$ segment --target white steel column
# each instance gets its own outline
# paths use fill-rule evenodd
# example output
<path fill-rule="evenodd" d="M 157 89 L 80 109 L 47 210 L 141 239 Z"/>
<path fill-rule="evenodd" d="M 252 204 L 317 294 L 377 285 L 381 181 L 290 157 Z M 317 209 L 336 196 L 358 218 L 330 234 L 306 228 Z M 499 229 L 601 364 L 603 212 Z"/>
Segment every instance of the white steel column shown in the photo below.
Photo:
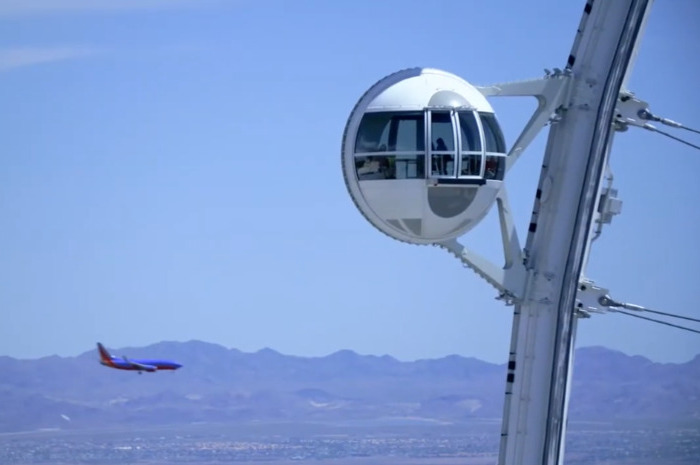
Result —
<path fill-rule="evenodd" d="M 612 135 L 612 123 L 617 99 L 641 30 L 652 0 L 588 0 L 566 68 L 574 81 L 570 101 L 557 111 L 557 121 L 551 126 L 529 229 L 525 252 L 528 279 L 523 300 L 515 306 L 507 379 L 499 465 L 555 465 L 563 462 L 568 394 L 573 356 L 576 319 L 574 312 L 576 292 L 583 265 L 606 154 Z"/>

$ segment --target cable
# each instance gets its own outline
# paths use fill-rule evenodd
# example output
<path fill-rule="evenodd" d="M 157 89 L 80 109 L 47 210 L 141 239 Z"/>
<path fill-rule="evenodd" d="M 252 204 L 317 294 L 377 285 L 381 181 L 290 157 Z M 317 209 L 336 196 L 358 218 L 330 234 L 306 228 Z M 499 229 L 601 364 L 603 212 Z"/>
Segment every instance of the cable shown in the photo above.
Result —
<path fill-rule="evenodd" d="M 695 130 L 697 129 L 690 128 L 681 124 L 677 125 L 679 126 L 674 126 L 694 133 L 700 134 L 700 130 Z"/>
<path fill-rule="evenodd" d="M 658 122 L 662 123 L 662 124 L 700 134 L 700 130 L 693 129 L 675 121 L 655 115 L 647 109 L 641 109 L 638 114 L 639 117 L 645 120 L 649 120 Z"/>
<path fill-rule="evenodd" d="M 700 319 L 695 318 L 691 317 L 685 316 L 654 310 L 649 309 L 644 307 L 643 311 L 667 316 L 691 321 L 700 323 Z"/>
<path fill-rule="evenodd" d="M 700 323 L 700 319 L 692 317 L 650 309 L 642 306 L 630 303 L 620 302 L 613 299 L 607 294 L 599 299 L 600 304 L 606 307 L 617 307 L 640 312 L 648 312 L 691 321 Z"/>
<path fill-rule="evenodd" d="M 690 328 L 659 320 L 646 317 L 632 313 L 627 312 L 615 309 L 610 309 L 610 311 L 623 314 L 629 316 L 642 319 L 661 324 L 688 331 L 700 334 L 700 330 L 697 330 Z"/>
<path fill-rule="evenodd" d="M 652 125 L 647 123 L 640 127 L 661 134 L 682 143 L 687 145 L 700 151 L 700 146 L 696 145 L 677 137 L 670 134 L 664 131 L 658 129 Z"/>

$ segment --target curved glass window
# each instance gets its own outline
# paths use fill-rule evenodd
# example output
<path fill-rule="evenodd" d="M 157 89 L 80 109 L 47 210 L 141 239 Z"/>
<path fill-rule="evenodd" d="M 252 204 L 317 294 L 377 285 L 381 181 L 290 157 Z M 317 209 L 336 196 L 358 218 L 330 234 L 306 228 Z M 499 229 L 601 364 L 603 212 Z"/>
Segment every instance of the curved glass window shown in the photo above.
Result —
<path fill-rule="evenodd" d="M 427 111 L 389 112 L 371 112 L 364 115 L 359 126 L 355 143 L 355 166 L 358 180 L 424 179 L 427 175 L 438 178 L 473 178 L 491 180 L 503 180 L 506 166 L 506 148 L 503 134 L 493 113 L 462 110 L 427 109 Z"/>
<path fill-rule="evenodd" d="M 461 154 L 461 161 L 460 176 L 479 176 L 480 174 L 482 155 L 480 154 Z"/>
<path fill-rule="evenodd" d="M 471 111 L 461 111 L 458 113 L 461 138 L 461 149 L 463 152 L 472 151 L 481 152 L 481 139 L 478 127 L 474 113 Z"/>
<path fill-rule="evenodd" d="M 355 147 L 355 152 L 361 153 L 386 151 L 388 142 L 388 132 L 391 121 L 391 115 L 384 113 L 367 113 L 362 119 L 356 140 Z"/>
<path fill-rule="evenodd" d="M 375 112 L 365 114 L 360 124 L 355 144 L 355 162 L 357 175 L 359 180 L 385 179 L 412 179 L 425 177 L 425 118 L 423 112 Z"/>
<path fill-rule="evenodd" d="M 431 139 L 431 176 L 454 176 L 455 166 L 455 145 L 451 111 L 433 111 L 430 118 L 431 124 L 430 141 Z"/>
<path fill-rule="evenodd" d="M 454 139 L 451 116 L 450 112 L 431 112 L 431 149 L 434 151 L 454 151 Z"/>
<path fill-rule="evenodd" d="M 506 163 L 506 157 L 502 155 L 486 155 L 484 177 L 486 179 L 503 180 L 505 175 Z"/>
<path fill-rule="evenodd" d="M 360 124 L 355 146 L 355 153 L 410 151 L 424 151 L 424 116 L 422 112 L 401 113 L 397 112 L 378 112 L 365 114 Z"/>
<path fill-rule="evenodd" d="M 506 153 L 505 141 L 499 125 L 493 113 L 487 113 L 479 112 L 484 132 L 485 151 L 487 152 Z"/>
<path fill-rule="evenodd" d="M 355 164 L 358 180 L 403 179 L 425 179 L 425 159 L 424 155 L 377 155 L 373 156 L 355 156 Z"/>
<path fill-rule="evenodd" d="M 458 111 L 459 130 L 461 138 L 460 153 L 460 161 L 459 176 L 473 177 L 474 176 L 481 176 L 482 150 L 481 136 L 474 111 Z"/>

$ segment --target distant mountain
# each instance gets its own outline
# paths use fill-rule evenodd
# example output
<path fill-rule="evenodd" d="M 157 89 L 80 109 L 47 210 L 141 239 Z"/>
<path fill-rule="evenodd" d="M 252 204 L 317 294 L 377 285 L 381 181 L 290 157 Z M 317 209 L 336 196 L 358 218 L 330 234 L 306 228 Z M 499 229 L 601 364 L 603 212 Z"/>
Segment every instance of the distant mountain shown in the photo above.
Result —
<path fill-rule="evenodd" d="M 655 363 L 641 356 L 628 356 L 622 353 L 600 347 L 580 348 L 576 355 L 572 386 L 571 417 L 576 419 L 639 418 L 688 419 L 700 419 L 700 354 L 685 364 Z"/>
<path fill-rule="evenodd" d="M 340 423 L 352 421 L 372 422 L 399 419 L 440 422 L 464 422 L 476 418 L 501 418 L 506 367 L 456 355 L 438 359 L 401 362 L 389 356 L 362 356 L 346 349 L 324 357 L 289 357 L 268 348 L 251 354 L 199 341 L 184 342 L 164 342 L 145 347 L 114 350 L 114 355 L 175 359 L 185 366 L 176 372 L 139 374 L 108 369 L 99 365 L 97 350 L 92 350 L 76 357 L 49 357 L 33 360 L 0 357 L 0 432 L 31 430 L 39 428 L 87 428 L 99 426 L 142 425 L 199 422 L 301 421 Z M 577 350 L 569 418 L 576 420 L 656 419 L 677 420 L 700 419 L 700 356 L 685 364 L 661 364 L 598 347 Z"/>

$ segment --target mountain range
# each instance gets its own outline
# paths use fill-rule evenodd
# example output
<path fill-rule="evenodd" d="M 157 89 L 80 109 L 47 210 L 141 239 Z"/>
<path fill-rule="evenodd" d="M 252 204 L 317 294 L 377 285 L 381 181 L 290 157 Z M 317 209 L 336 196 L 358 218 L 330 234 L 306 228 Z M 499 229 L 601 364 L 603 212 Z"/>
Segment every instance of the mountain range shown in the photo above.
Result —
<path fill-rule="evenodd" d="M 138 373 L 110 369 L 99 365 L 97 349 L 72 357 L 54 356 L 30 360 L 0 357 L 0 433 L 47 428 L 78 429 L 112 426 L 160 425 L 199 422 L 233 423 L 254 422 L 324 422 L 339 424 L 355 422 L 409 421 L 440 424 L 466 422 L 475 419 L 501 419 L 507 366 L 455 355 L 435 359 L 406 362 L 387 356 L 360 355 L 346 349 L 324 357 L 301 357 L 284 355 L 271 349 L 248 353 L 201 341 L 163 342 L 140 348 L 126 348 L 113 351 L 115 355 L 125 354 L 132 358 L 165 358 L 179 361 L 184 367 L 174 372 Z M 569 413 L 572 421 L 658 420 L 663 421 L 700 420 L 700 355 L 683 364 L 664 364 L 600 347 L 580 348 L 576 353 Z"/>

